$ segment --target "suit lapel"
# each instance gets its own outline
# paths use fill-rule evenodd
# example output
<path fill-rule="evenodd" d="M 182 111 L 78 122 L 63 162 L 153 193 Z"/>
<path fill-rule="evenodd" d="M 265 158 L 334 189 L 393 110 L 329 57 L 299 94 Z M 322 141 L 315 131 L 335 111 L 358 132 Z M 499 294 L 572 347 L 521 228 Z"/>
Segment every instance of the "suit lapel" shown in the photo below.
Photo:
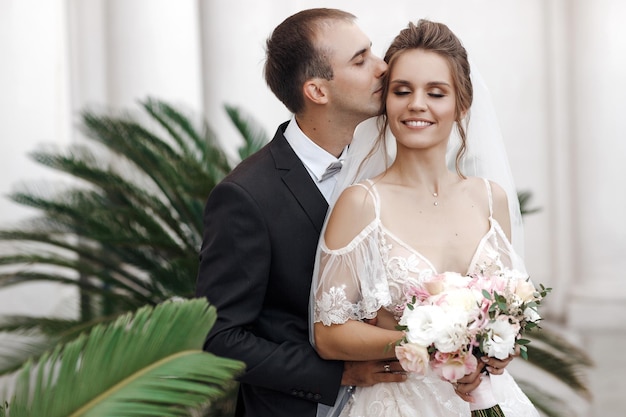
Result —
<path fill-rule="evenodd" d="M 297 156 L 286 140 L 283 133 L 287 123 L 280 126 L 275 136 L 270 145 L 270 149 L 275 161 L 277 170 L 283 171 L 282 176 L 283 181 L 294 197 L 311 220 L 317 231 L 321 233 L 321 231 L 328 208 L 328 204 L 315 184 L 301 161 Z"/>

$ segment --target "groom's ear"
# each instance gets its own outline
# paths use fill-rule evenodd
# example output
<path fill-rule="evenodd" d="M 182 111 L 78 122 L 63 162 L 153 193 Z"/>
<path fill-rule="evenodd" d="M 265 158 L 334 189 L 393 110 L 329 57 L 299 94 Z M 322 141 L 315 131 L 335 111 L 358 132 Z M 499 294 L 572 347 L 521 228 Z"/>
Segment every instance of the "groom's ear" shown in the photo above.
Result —
<path fill-rule="evenodd" d="M 312 78 L 304 82 L 303 91 L 304 97 L 310 101 L 315 104 L 326 104 L 328 101 L 328 96 L 325 82 L 327 81 L 320 78 Z"/>

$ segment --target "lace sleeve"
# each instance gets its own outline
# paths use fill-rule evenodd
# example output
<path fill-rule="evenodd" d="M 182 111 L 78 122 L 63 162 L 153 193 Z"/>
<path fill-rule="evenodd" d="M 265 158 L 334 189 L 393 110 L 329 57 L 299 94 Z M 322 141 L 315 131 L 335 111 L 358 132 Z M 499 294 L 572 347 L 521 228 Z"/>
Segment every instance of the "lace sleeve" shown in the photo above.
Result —
<path fill-rule="evenodd" d="M 320 243 L 319 275 L 315 281 L 317 287 L 313 288 L 314 300 L 314 322 L 321 322 L 325 325 L 340 324 L 350 320 L 370 319 L 376 316 L 377 311 L 383 306 L 387 306 L 391 303 L 383 259 L 383 251 L 380 245 L 378 221 L 374 221 L 367 227 L 346 247 L 338 250 L 329 250 L 322 239 Z"/>

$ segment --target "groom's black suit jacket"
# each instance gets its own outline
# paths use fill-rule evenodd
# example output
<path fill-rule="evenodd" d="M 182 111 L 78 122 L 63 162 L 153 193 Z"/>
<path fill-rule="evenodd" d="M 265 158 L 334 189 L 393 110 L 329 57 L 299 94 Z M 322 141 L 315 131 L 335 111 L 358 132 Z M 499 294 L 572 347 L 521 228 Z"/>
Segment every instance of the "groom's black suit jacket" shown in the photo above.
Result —
<path fill-rule="evenodd" d="M 315 417 L 318 401 L 332 406 L 337 396 L 344 362 L 322 360 L 310 345 L 308 337 L 308 302 L 316 248 L 328 205 L 305 168 L 283 136 L 287 123 L 281 125 L 272 141 L 233 170 L 210 194 L 204 211 L 204 230 L 196 295 L 205 297 L 217 308 L 218 318 L 206 340 L 205 350 L 220 356 L 241 360 L 247 364 L 246 372 L 239 378 L 241 385 L 236 416 L 289 417 Z"/>

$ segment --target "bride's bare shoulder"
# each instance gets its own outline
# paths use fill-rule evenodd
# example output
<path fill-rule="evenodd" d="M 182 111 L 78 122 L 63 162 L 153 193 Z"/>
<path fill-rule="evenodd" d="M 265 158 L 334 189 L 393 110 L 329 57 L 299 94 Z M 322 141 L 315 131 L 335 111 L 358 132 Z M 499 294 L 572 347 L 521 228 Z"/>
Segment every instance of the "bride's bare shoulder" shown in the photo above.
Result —
<path fill-rule="evenodd" d="M 510 236 L 508 232 L 509 228 L 510 220 L 508 197 L 506 192 L 498 183 L 488 180 L 489 186 L 491 193 L 493 216 L 501 225 L 507 234 L 507 236 Z M 485 183 L 485 179 L 478 177 L 469 177 L 467 178 L 472 194 L 476 201 L 482 201 L 488 207 L 487 192 L 487 188 Z"/>
<path fill-rule="evenodd" d="M 365 207 L 374 205 L 372 194 L 372 183 L 369 181 L 364 181 L 349 186 L 341 193 L 336 203 L 335 207 L 342 205 L 350 205 L 351 208 Z"/>
<path fill-rule="evenodd" d="M 333 249 L 343 248 L 366 227 L 375 219 L 375 208 L 373 198 L 370 190 L 371 186 L 368 182 L 351 185 L 342 192 L 331 212 L 325 234 L 325 241 L 328 248 Z"/>
<path fill-rule="evenodd" d="M 492 198 L 494 205 L 502 204 L 506 205 L 507 201 L 507 195 L 504 189 L 497 183 L 491 180 L 487 180 L 489 184 L 491 191 Z M 487 192 L 486 184 L 484 178 L 478 177 L 468 177 L 467 179 L 470 184 L 472 192 L 478 195 L 484 196 Z"/>

